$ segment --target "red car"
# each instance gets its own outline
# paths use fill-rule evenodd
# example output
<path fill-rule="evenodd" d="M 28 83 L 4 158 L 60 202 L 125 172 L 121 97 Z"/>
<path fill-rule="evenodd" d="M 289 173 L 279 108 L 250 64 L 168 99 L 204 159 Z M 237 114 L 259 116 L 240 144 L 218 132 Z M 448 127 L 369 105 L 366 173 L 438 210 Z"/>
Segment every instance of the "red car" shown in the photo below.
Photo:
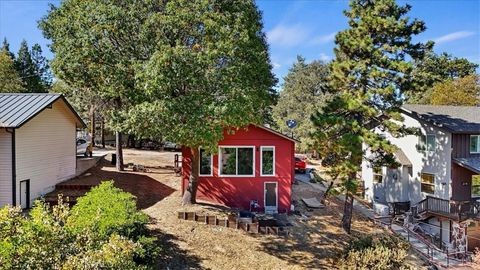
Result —
<path fill-rule="evenodd" d="M 295 171 L 297 171 L 301 173 L 305 173 L 306 171 L 306 162 L 299 158 L 300 157 L 295 157 Z"/>

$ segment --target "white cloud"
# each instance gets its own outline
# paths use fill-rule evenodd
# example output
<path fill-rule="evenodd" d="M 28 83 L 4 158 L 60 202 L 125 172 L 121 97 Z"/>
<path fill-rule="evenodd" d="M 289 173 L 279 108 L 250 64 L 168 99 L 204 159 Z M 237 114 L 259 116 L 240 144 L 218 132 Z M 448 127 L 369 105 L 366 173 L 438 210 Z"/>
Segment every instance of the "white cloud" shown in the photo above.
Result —
<path fill-rule="evenodd" d="M 320 53 L 319 58 L 320 60 L 324 62 L 329 62 L 327 61 L 331 60 L 331 57 L 328 55 L 324 53 Z"/>
<path fill-rule="evenodd" d="M 305 27 L 300 24 L 293 25 L 289 26 L 280 24 L 275 27 L 271 30 L 267 32 L 267 38 L 269 43 L 286 47 L 298 45 L 306 39 L 308 32 Z"/>
<path fill-rule="evenodd" d="M 469 31 L 460 31 L 456 32 L 450 33 L 449 34 L 442 36 L 439 37 L 433 40 L 436 44 L 439 44 L 448 42 L 456 40 L 461 39 L 474 35 L 476 33 Z"/>
<path fill-rule="evenodd" d="M 315 45 L 328 43 L 334 41 L 336 33 L 337 32 L 335 32 L 325 35 L 318 36 L 312 39 L 310 42 L 311 45 Z"/>
<path fill-rule="evenodd" d="M 281 65 L 277 62 L 272 62 L 273 69 L 277 69 L 281 67 Z"/>

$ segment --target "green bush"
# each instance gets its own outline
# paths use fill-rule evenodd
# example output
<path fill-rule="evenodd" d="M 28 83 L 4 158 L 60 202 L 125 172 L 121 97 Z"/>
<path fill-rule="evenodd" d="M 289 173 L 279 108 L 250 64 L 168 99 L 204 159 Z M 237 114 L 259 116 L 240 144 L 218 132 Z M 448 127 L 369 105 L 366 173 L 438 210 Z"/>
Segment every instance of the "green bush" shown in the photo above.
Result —
<path fill-rule="evenodd" d="M 100 238 L 105 240 L 109 238 L 111 234 L 115 233 L 135 240 L 146 232 L 146 225 L 148 221 L 147 215 L 137 210 L 135 198 L 132 194 L 125 192 L 118 188 L 114 187 L 112 181 L 107 181 L 94 188 L 84 196 L 78 199 L 77 203 L 72 209 L 71 214 L 67 221 L 67 226 L 71 228 L 74 232 L 79 233 L 88 228 L 98 234 Z"/>
<path fill-rule="evenodd" d="M 399 269 L 411 269 L 411 267 L 406 264 L 405 260 L 408 254 L 409 243 L 394 235 L 368 235 L 356 238 L 351 241 L 345 250 L 343 257 L 340 263 L 340 269 L 376 270 Z"/>
<path fill-rule="evenodd" d="M 59 197 L 59 205 L 50 207 L 41 201 L 36 201 L 28 217 L 23 215 L 18 207 L 5 207 L 0 209 L 0 270 L 7 269 L 86 269 L 90 270 L 99 269 L 142 269 L 154 261 L 158 251 L 157 239 L 145 236 L 146 230 L 147 216 L 137 210 L 133 196 L 113 187 L 113 183 L 107 181 L 85 195 L 72 210 Z M 105 200 L 101 201 L 101 196 L 105 196 Z"/>

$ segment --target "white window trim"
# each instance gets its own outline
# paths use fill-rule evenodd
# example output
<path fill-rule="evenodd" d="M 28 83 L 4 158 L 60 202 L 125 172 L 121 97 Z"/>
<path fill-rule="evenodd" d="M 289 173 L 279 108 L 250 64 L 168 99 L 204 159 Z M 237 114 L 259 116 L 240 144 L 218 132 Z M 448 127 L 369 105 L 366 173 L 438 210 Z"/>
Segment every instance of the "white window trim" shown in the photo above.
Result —
<path fill-rule="evenodd" d="M 241 178 L 250 177 L 255 177 L 256 168 L 255 163 L 255 146 L 249 145 L 220 145 L 218 151 L 218 175 L 221 177 L 237 177 Z M 253 150 L 253 163 L 252 170 L 253 174 L 249 175 L 238 175 L 238 148 L 252 148 Z M 236 155 L 237 159 L 236 166 L 236 175 L 228 175 L 222 174 L 222 165 L 223 163 L 222 158 L 223 158 L 221 150 L 223 148 L 235 148 L 236 150 Z"/>
<path fill-rule="evenodd" d="M 419 177 L 420 185 L 420 192 L 425 195 L 428 196 L 435 195 L 436 193 L 436 185 L 437 175 L 434 173 L 422 171 L 420 173 L 420 179 Z M 431 184 L 434 188 L 433 193 L 423 192 L 421 186 L 423 182 L 422 181 L 422 174 L 428 174 L 433 175 L 434 179 L 433 184 Z"/>
<path fill-rule="evenodd" d="M 275 155 L 276 151 L 275 150 L 275 146 L 260 146 L 260 176 L 275 176 L 276 174 L 275 170 L 276 164 L 276 159 Z M 263 149 L 266 148 L 272 148 L 273 150 L 273 170 L 272 174 L 263 174 Z"/>
<path fill-rule="evenodd" d="M 470 135 L 469 146 L 469 153 L 474 154 L 480 154 L 480 135 Z M 477 139 L 477 150 L 473 152 L 472 152 L 470 148 L 470 144 L 472 139 L 472 137 L 476 137 Z"/>
<path fill-rule="evenodd" d="M 210 161 L 211 170 L 210 174 L 202 174 L 201 171 L 201 151 L 200 153 L 201 147 L 199 147 L 199 159 L 198 164 L 199 176 L 213 176 L 213 154 L 210 154 L 210 158 L 211 162 Z"/>

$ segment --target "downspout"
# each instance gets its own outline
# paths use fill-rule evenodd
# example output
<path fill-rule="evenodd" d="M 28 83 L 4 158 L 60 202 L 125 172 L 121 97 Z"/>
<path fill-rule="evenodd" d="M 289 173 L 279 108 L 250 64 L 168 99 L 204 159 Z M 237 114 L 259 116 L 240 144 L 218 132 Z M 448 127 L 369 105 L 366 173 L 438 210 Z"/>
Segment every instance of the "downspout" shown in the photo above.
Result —
<path fill-rule="evenodd" d="M 15 136 L 15 128 L 11 128 L 10 131 L 7 127 L 5 130 L 12 135 L 11 144 L 11 154 L 12 174 L 12 206 L 16 206 L 16 155 Z"/>

